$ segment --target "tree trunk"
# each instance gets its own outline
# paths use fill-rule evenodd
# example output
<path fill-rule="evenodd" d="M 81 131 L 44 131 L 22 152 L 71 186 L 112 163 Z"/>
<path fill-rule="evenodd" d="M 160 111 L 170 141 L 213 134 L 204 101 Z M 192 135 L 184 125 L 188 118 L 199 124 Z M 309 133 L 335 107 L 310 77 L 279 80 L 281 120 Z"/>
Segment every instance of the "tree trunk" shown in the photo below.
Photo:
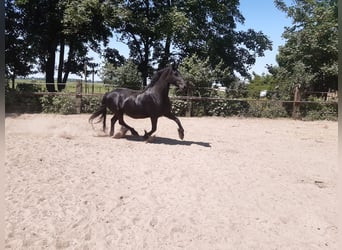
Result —
<path fill-rule="evenodd" d="M 142 62 L 140 69 L 141 68 L 142 75 L 143 85 L 144 87 L 147 86 L 147 82 L 148 72 L 147 66 L 145 62 Z"/>
<path fill-rule="evenodd" d="M 300 85 L 298 84 L 296 84 L 294 92 L 294 98 L 293 107 L 292 118 L 295 119 L 299 119 L 301 118 L 300 109 L 301 93 L 300 89 Z"/>
<path fill-rule="evenodd" d="M 65 43 L 63 37 L 60 44 L 60 50 L 59 63 L 58 70 L 57 85 L 58 91 L 63 91 L 61 90 L 65 89 L 65 82 L 63 82 L 62 76 L 63 76 L 64 58 Z"/>
<path fill-rule="evenodd" d="M 55 60 L 55 56 L 56 46 L 52 45 L 51 45 L 48 52 L 48 58 L 46 62 L 46 87 L 49 93 L 50 92 L 56 92 L 55 86 L 54 83 L 54 76 Z"/>
<path fill-rule="evenodd" d="M 15 80 L 16 76 L 14 75 L 13 74 L 11 78 L 12 84 L 12 89 L 15 89 Z"/>
<path fill-rule="evenodd" d="M 63 75 L 62 83 L 66 83 L 68 78 L 68 76 L 70 72 L 70 66 L 69 66 L 74 56 L 74 48 L 72 44 L 70 44 L 69 47 L 68 58 L 64 68 L 64 77 Z"/>
<path fill-rule="evenodd" d="M 144 58 L 142 63 L 141 64 L 141 71 L 143 79 L 143 86 L 146 86 L 147 84 L 148 71 L 149 55 L 149 47 L 148 43 L 145 43 L 144 46 Z"/>
<path fill-rule="evenodd" d="M 166 67 L 169 62 L 170 56 L 171 39 L 171 35 L 168 35 L 166 39 L 165 45 L 164 52 L 162 56 L 162 59 L 159 65 L 160 70 L 161 69 Z"/>
<path fill-rule="evenodd" d="M 66 71 L 63 77 L 62 83 L 66 84 L 65 83 L 67 82 L 68 76 L 70 72 L 68 71 Z"/>

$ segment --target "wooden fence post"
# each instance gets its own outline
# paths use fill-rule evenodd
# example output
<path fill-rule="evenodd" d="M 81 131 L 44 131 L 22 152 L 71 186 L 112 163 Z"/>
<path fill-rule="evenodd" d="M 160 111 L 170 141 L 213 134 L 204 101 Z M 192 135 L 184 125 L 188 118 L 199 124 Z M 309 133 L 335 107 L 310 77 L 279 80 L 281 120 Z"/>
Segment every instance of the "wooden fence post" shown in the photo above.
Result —
<path fill-rule="evenodd" d="M 301 93 L 300 88 L 300 84 L 297 84 L 295 85 L 294 94 L 293 108 L 292 117 L 294 119 L 301 119 L 300 109 Z"/>
<path fill-rule="evenodd" d="M 76 88 L 76 113 L 80 114 L 81 113 L 82 99 L 82 85 L 81 81 L 77 81 Z"/>
<path fill-rule="evenodd" d="M 188 87 L 187 92 L 187 106 L 186 113 L 186 117 L 191 117 L 192 107 L 192 100 L 190 98 L 192 95 L 192 91 L 191 87 Z"/>

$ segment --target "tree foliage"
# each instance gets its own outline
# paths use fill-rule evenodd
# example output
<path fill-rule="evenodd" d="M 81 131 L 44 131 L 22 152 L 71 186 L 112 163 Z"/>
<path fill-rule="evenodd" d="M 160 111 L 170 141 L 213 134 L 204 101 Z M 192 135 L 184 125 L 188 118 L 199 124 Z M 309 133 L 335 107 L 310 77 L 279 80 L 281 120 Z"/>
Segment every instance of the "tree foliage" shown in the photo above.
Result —
<path fill-rule="evenodd" d="M 157 64 L 159 68 L 164 67 L 172 61 L 178 61 L 195 54 L 202 60 L 208 59 L 209 65 L 213 68 L 222 61 L 222 68 L 229 68 L 231 76 L 236 70 L 243 76 L 248 76 L 248 68 L 254 64 L 257 56 L 263 56 L 265 50 L 271 49 L 271 42 L 263 33 L 252 30 L 244 31 L 236 31 L 236 22 L 244 23 L 244 19 L 239 10 L 239 1 L 226 0 L 222 1 L 154 1 L 138 0 L 136 1 L 124 1 L 120 6 L 120 16 L 116 30 L 121 40 L 127 43 L 130 49 L 130 55 L 138 65 L 144 79 L 152 72 L 153 64 Z"/>
<path fill-rule="evenodd" d="M 60 45 L 60 58 L 64 56 L 62 52 L 63 46 L 68 46 L 69 51 L 67 60 L 65 61 L 60 59 L 58 82 L 62 82 L 65 83 L 69 73 L 80 74 L 84 69 L 85 65 L 92 65 L 92 58 L 87 57 L 87 52 L 91 49 L 96 52 L 101 53 L 101 43 L 106 44 L 109 42 L 108 38 L 112 36 L 111 29 L 109 25 L 106 21 L 112 8 L 98 0 L 86 0 L 84 1 L 70 1 L 66 2 L 64 14 L 62 22 L 63 23 L 63 27 Z M 63 70 L 65 74 L 63 80 L 60 76 Z"/>
<path fill-rule="evenodd" d="M 270 72 L 274 74 L 283 85 L 283 90 L 291 91 L 293 84 L 301 84 L 304 90 L 311 91 L 322 91 L 326 92 L 330 89 L 337 89 L 338 63 L 338 34 L 337 11 L 337 0 L 297 0 L 294 5 L 288 6 L 281 0 L 275 0 L 276 6 L 281 10 L 287 13 L 288 17 L 293 20 L 292 26 L 285 29 L 283 36 L 286 40 L 285 45 L 280 47 L 277 59 L 280 68 L 270 66 Z"/>
<path fill-rule="evenodd" d="M 85 64 L 92 60 L 86 56 L 90 49 L 99 52 L 101 43 L 106 44 L 111 33 L 111 29 L 109 25 L 106 21 L 106 15 L 111 11 L 107 11 L 110 6 L 103 4 L 97 0 L 87 0 L 83 1 L 73 0 L 6 0 L 13 5 L 13 8 L 6 8 L 6 12 L 9 16 L 12 10 L 20 14 L 15 17 L 14 21 L 22 25 L 21 30 L 25 36 L 20 36 L 11 44 L 20 44 L 20 38 L 23 38 L 30 48 L 32 48 L 31 61 L 25 60 L 26 63 L 31 63 L 33 59 L 38 61 L 38 71 L 46 73 L 46 83 L 54 83 L 54 77 L 56 58 L 56 54 L 59 50 L 60 55 L 58 65 L 58 83 L 65 83 L 68 77 L 69 73 L 79 73 L 83 71 Z M 55 91 L 55 84 L 47 84 L 48 91 Z M 8 26 L 8 33 L 14 32 L 15 26 Z M 58 84 L 58 90 L 64 89 L 65 84 Z M 63 57 L 67 49 L 68 55 L 66 61 Z M 6 65 L 10 62 L 6 58 Z M 15 49 L 11 49 L 12 54 Z M 64 77 L 61 76 L 64 72 Z"/>
<path fill-rule="evenodd" d="M 254 72 L 253 73 L 253 77 L 252 79 L 247 86 L 248 94 L 249 97 L 255 98 L 259 98 L 260 96 L 260 91 L 266 90 L 269 94 L 270 95 L 274 97 L 277 97 L 277 92 L 279 87 L 275 79 L 272 75 L 268 74 L 265 74 L 259 75 Z"/>
<path fill-rule="evenodd" d="M 59 53 L 57 81 L 65 83 L 70 73 L 81 74 L 84 70 L 84 65 L 91 63 L 91 58 L 86 57 L 90 48 L 100 54 L 102 45 L 106 46 L 109 38 L 115 33 L 119 39 L 127 44 L 130 50 L 130 57 L 137 66 L 146 85 L 146 80 L 153 72 L 154 68 L 161 68 L 174 61 L 180 61 L 195 54 L 201 60 L 206 60 L 212 71 L 219 64 L 222 70 L 229 69 L 228 77 L 222 83 L 228 85 L 232 75 L 236 72 L 243 76 L 248 76 L 248 68 L 254 64 L 257 56 L 263 56 L 265 50 L 271 49 L 271 42 L 260 30 L 236 31 L 236 23 L 244 23 L 244 18 L 239 10 L 239 0 L 207 1 L 193 1 L 167 0 L 163 1 L 149 0 L 124 1 L 118 0 L 5 0 L 13 4 L 13 8 L 8 8 L 8 15 L 13 15 L 10 11 L 20 13 L 14 19 L 22 24 L 23 38 L 28 45 L 21 45 L 18 40 L 13 41 L 20 46 L 34 48 L 31 58 L 37 61 L 39 71 L 46 73 L 46 83 L 53 83 L 56 61 L 56 54 Z M 48 85 L 48 91 L 55 91 L 54 85 Z M 116 54 L 116 63 L 120 63 L 121 59 Z M 8 28 L 14 35 L 14 25 Z M 25 58 L 24 62 L 28 65 L 32 63 Z M 58 90 L 62 90 L 66 85 L 61 84 Z"/>
<path fill-rule="evenodd" d="M 202 60 L 200 58 L 197 54 L 192 54 L 194 55 L 184 58 L 181 65 L 179 69 L 182 74 L 183 78 L 189 83 L 187 84 L 193 85 L 196 87 L 211 87 L 213 83 L 221 83 L 229 76 L 230 72 L 228 68 L 223 69 L 222 62 L 221 62 L 214 68 L 212 68 L 209 62 L 209 58 Z M 235 76 L 230 76 L 233 78 Z"/>
<path fill-rule="evenodd" d="M 115 85 L 115 86 L 128 88 L 135 89 L 141 89 L 142 85 L 142 80 L 140 72 L 139 72 L 137 67 L 133 61 L 131 60 L 127 60 L 126 62 L 119 66 L 118 67 L 114 66 L 114 64 L 107 62 L 102 69 L 101 73 L 101 77 L 104 82 L 104 83 L 109 84 Z"/>
<path fill-rule="evenodd" d="M 24 28 L 24 24 L 21 18 L 22 13 L 16 8 L 13 0 L 5 0 L 5 7 L 6 10 L 5 15 L 5 52 L 6 64 L 5 70 L 7 77 L 11 79 L 14 87 L 14 81 L 16 77 L 21 76 L 26 76 L 34 72 L 33 64 L 35 63 L 34 56 L 34 47 L 31 46 L 27 40 L 27 33 Z"/>

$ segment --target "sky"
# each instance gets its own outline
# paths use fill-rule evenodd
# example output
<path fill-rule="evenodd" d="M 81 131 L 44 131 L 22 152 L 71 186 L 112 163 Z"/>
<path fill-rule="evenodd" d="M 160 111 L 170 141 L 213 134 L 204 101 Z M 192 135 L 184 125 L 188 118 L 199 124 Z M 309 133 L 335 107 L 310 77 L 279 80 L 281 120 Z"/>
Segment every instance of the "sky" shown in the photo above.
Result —
<path fill-rule="evenodd" d="M 246 30 L 250 28 L 256 31 L 262 31 L 272 42 L 272 51 L 266 51 L 264 57 L 258 57 L 256 60 L 256 64 L 251 68 L 250 72 L 254 72 L 260 75 L 263 73 L 267 73 L 266 64 L 277 65 L 276 60 L 276 56 L 278 53 L 278 47 L 285 44 L 285 40 L 281 38 L 286 26 L 291 26 L 291 19 L 286 17 L 286 13 L 279 10 L 275 7 L 273 0 L 240 0 L 240 11 L 245 19 L 245 23 L 242 25 L 238 25 L 238 30 Z M 292 1 L 290 0 L 286 0 L 284 1 L 287 5 L 291 5 Z"/>

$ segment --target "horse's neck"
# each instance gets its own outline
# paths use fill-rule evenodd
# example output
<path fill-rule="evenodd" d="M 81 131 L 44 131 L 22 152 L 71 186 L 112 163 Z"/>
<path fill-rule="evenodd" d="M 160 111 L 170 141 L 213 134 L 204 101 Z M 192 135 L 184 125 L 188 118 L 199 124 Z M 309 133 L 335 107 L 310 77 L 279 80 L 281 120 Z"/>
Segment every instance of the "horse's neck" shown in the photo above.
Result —
<path fill-rule="evenodd" d="M 170 84 L 167 82 L 165 82 L 160 80 L 158 81 L 157 81 L 155 85 L 151 88 L 154 88 L 156 92 L 157 93 L 161 94 L 163 96 L 168 96 Z"/>
<path fill-rule="evenodd" d="M 168 94 L 170 85 L 168 80 L 169 78 L 170 71 L 169 69 L 167 70 L 163 70 L 158 72 L 155 78 L 157 78 L 158 79 L 154 81 L 151 87 L 154 91 L 154 93 L 158 94 L 164 97 L 165 95 L 167 98 Z"/>

